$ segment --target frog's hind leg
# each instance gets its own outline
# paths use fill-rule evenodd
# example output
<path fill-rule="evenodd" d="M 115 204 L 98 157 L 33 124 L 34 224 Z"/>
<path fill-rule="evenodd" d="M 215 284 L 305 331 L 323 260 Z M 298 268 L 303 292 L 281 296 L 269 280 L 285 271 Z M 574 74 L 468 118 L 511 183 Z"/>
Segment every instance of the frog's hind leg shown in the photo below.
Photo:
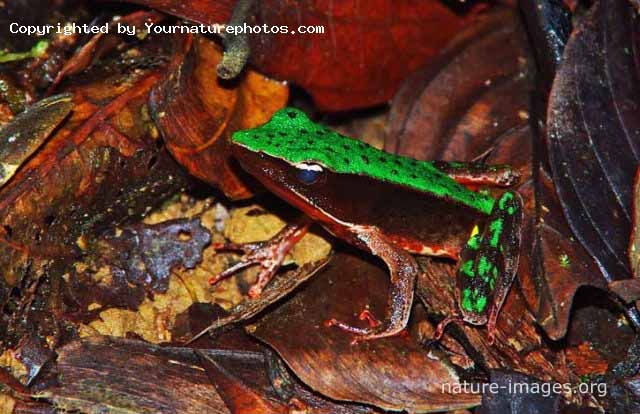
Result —
<path fill-rule="evenodd" d="M 441 335 L 446 324 L 460 320 L 477 325 L 487 324 L 489 340 L 493 342 L 497 317 L 516 274 L 519 256 L 522 220 L 522 199 L 516 192 L 505 192 L 497 201 L 482 233 L 476 227 L 461 253 L 457 275 L 456 296 L 461 313 L 461 317 L 446 318 L 438 327 L 436 331 L 437 335 Z"/>
<path fill-rule="evenodd" d="M 363 328 L 354 327 L 335 319 L 328 320 L 326 325 L 336 327 L 358 335 L 352 343 L 398 335 L 403 331 L 408 322 L 412 307 L 415 284 L 419 268 L 413 256 L 403 250 L 392 245 L 376 227 L 359 228 L 357 232 L 359 240 L 364 243 L 371 253 L 381 258 L 386 264 L 390 271 L 390 285 L 388 297 L 388 303 L 385 318 L 380 324 Z M 361 319 L 369 319 L 361 316 Z"/>
<path fill-rule="evenodd" d="M 433 166 L 453 179 L 460 184 L 467 186 L 475 187 L 483 185 L 506 187 L 516 184 L 519 179 L 519 173 L 507 165 L 490 165 L 479 163 L 449 162 L 441 161 L 434 161 Z"/>
<path fill-rule="evenodd" d="M 522 200 L 519 194 L 515 192 L 505 192 L 497 202 L 491 217 L 488 227 L 499 221 L 501 225 L 501 230 L 489 229 L 491 233 L 491 238 L 481 244 L 481 248 L 488 252 L 491 248 L 491 256 L 496 258 L 495 263 L 500 266 L 499 273 L 493 292 L 493 299 L 490 306 L 487 327 L 491 341 L 493 339 L 498 315 L 503 305 L 512 284 L 516 276 L 519 262 L 521 234 L 523 215 Z M 498 238 L 498 248 L 494 248 L 493 239 Z"/>

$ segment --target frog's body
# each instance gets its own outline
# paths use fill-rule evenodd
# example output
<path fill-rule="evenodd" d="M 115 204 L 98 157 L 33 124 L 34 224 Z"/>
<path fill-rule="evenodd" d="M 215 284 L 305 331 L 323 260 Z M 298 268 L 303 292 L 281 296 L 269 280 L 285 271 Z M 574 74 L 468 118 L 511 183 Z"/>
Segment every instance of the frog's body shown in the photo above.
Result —
<path fill-rule="evenodd" d="M 455 180 L 475 183 L 494 182 L 510 184 L 515 177 L 507 168 L 419 161 L 383 152 L 360 141 L 343 136 L 310 121 L 303 112 L 293 109 L 285 109 L 276 113 L 271 121 L 259 128 L 235 133 L 232 140 L 234 154 L 244 169 L 260 180 L 268 189 L 295 206 L 337 236 L 358 247 L 381 257 L 391 269 L 390 313 L 386 324 L 374 329 L 357 329 L 338 323 L 342 327 L 361 334 L 367 339 L 392 335 L 405 327 L 409 314 L 418 268 L 414 258 L 409 253 L 442 256 L 464 260 L 459 271 L 459 299 L 464 319 L 475 324 L 486 323 L 488 305 L 500 283 L 498 279 L 502 273 L 507 272 L 510 285 L 517 260 L 505 257 L 504 241 L 509 242 L 506 252 L 518 251 L 520 216 L 518 195 L 508 192 L 498 201 L 487 195 L 471 191 Z M 483 235 L 477 231 L 485 226 L 487 230 Z"/>
<path fill-rule="evenodd" d="M 258 160 L 242 163 L 243 158 L 250 160 L 253 154 L 243 154 L 242 150 L 235 150 L 236 156 L 251 174 L 257 168 L 266 173 L 260 180 L 272 192 L 293 204 L 309 216 L 323 224 L 334 234 L 362 248 L 356 234 L 351 231 L 353 226 L 376 226 L 392 244 L 411 253 L 458 258 L 460 250 L 467 238 L 469 229 L 486 215 L 462 203 L 456 208 L 451 208 L 451 200 L 431 196 L 413 188 L 389 182 L 385 182 L 363 175 L 338 173 L 327 168 L 323 172 L 322 183 L 307 185 L 294 181 L 297 167 L 293 167 L 291 176 L 283 177 L 282 172 L 292 167 L 285 161 L 264 156 Z M 425 212 L 442 211 L 437 217 Z"/>

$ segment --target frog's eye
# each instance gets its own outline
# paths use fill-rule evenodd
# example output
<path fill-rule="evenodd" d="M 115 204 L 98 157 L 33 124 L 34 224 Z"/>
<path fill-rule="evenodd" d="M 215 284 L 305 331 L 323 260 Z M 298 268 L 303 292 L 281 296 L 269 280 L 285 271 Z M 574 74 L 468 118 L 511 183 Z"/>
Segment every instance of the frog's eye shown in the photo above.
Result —
<path fill-rule="evenodd" d="M 306 185 L 310 185 L 315 183 L 319 180 L 322 175 L 324 171 L 320 165 L 311 163 L 300 163 L 296 164 L 297 170 L 296 176 L 299 181 Z"/>

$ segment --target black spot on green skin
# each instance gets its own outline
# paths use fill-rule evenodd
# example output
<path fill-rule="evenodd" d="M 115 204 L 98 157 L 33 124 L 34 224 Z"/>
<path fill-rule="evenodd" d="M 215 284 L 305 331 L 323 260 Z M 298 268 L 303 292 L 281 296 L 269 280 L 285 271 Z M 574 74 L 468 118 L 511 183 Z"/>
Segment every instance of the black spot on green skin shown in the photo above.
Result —
<path fill-rule="evenodd" d="M 310 121 L 304 113 L 296 109 L 288 108 L 277 112 L 268 123 L 256 129 L 240 131 L 233 134 L 232 142 L 253 151 L 261 152 L 293 164 L 304 163 L 316 163 L 336 173 L 364 175 L 384 181 L 406 186 L 429 193 L 437 197 L 448 198 L 488 215 L 493 209 L 494 201 L 492 197 L 470 191 L 436 168 L 430 162 L 413 160 L 408 158 L 386 153 L 357 140 L 338 134 Z M 312 137 L 324 130 L 324 136 L 313 145 L 301 145 L 300 138 L 285 146 L 276 147 L 274 143 L 270 143 L 265 139 L 250 139 L 251 136 L 265 137 L 270 133 L 280 133 L 284 132 L 293 136 L 301 137 L 300 129 L 306 129 Z M 327 146 L 343 150 L 336 152 L 326 150 Z"/>

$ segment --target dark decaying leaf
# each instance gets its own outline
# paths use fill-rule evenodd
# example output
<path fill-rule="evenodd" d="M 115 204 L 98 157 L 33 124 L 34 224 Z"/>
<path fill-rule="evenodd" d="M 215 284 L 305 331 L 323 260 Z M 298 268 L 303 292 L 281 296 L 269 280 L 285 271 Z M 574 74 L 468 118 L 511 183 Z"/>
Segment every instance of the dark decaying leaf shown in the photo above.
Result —
<path fill-rule="evenodd" d="M 404 78 L 414 70 L 435 56 L 458 31 L 474 22 L 476 15 L 473 11 L 459 15 L 440 1 L 425 1 L 419 2 L 403 0 L 390 1 L 386 0 L 328 2 L 316 0 L 298 3 L 295 7 L 277 0 L 262 1 L 255 23 L 273 25 L 286 25 L 292 30 L 297 30 L 298 25 L 324 25 L 324 34 L 292 36 L 288 34 L 257 36 L 250 38 L 253 53 L 252 62 L 262 71 L 277 78 L 293 81 L 309 92 L 320 110 L 337 111 L 369 106 L 385 102 L 392 97 Z M 297 62 L 307 62 L 303 66 Z"/>
<path fill-rule="evenodd" d="M 104 337 L 94 337 L 84 340 L 78 340 L 59 349 L 55 372 L 58 384 L 41 389 L 35 393 L 36 397 L 49 400 L 60 410 L 90 413 L 145 413 L 158 412 L 230 414 L 197 359 L 192 350 L 179 348 L 165 349 L 144 342 Z"/>
<path fill-rule="evenodd" d="M 626 280 L 620 280 L 614 281 L 609 284 L 609 289 L 618 296 L 626 303 L 632 303 L 636 301 L 640 300 L 640 280 L 636 279 L 630 279 Z"/>
<path fill-rule="evenodd" d="M 241 80 L 234 84 L 221 84 L 214 69 L 221 59 L 221 52 L 212 41 L 201 37 L 177 36 L 174 40 L 175 51 L 167 76 L 155 87 L 150 100 L 151 113 L 167 144 L 169 151 L 191 174 L 220 189 L 230 198 L 241 199 L 253 195 L 247 185 L 250 181 L 249 176 L 233 166 L 228 141 L 231 133 L 238 129 L 252 128 L 266 122 L 274 112 L 285 105 L 288 97 L 288 88 L 283 84 L 264 77 L 252 71 L 247 71 Z"/>
<path fill-rule="evenodd" d="M 69 114 L 73 107 L 72 96 L 68 94 L 61 94 L 44 99 L 29 107 L 18 115 L 0 131 L 0 187 L 4 185 L 14 174 L 24 161 L 32 155 L 45 141 L 54 130 Z"/>
<path fill-rule="evenodd" d="M 242 414 L 278 414 L 294 412 L 306 412 L 310 414 L 361 414 L 374 413 L 372 409 L 355 405 L 341 405 L 321 397 L 309 391 L 285 370 L 275 355 L 240 331 L 230 331 L 208 343 L 206 349 L 196 349 L 157 346 L 140 341 L 106 337 L 94 337 L 73 341 L 58 350 L 58 358 L 51 371 L 33 386 L 33 394 L 41 401 L 51 403 L 59 410 L 93 413 L 149 413 L 154 412 Z"/>
<path fill-rule="evenodd" d="M 631 303 L 640 300 L 640 278 L 637 277 L 640 275 L 640 174 L 637 172 L 634 187 L 633 214 L 633 225 L 628 253 L 629 261 L 632 273 L 636 277 L 631 279 L 615 280 L 609 284 L 609 288 L 626 303 Z"/>
<path fill-rule="evenodd" d="M 562 60 L 563 51 L 571 32 L 572 25 L 571 20 L 571 13 L 566 3 L 562 0 L 521 0 L 519 3 L 536 56 L 538 76 L 546 92 L 550 90 L 557 68 Z"/>
<path fill-rule="evenodd" d="M 561 338 L 566 331 L 574 295 L 580 286 L 589 285 L 606 287 L 587 251 L 574 241 L 558 204 L 552 182 L 539 163 L 532 164 L 534 136 L 530 124 L 530 92 L 533 87 L 532 59 L 524 30 L 513 11 L 497 13 L 461 36 L 434 66 L 430 65 L 409 78 L 394 99 L 389 121 L 389 133 L 385 146 L 387 150 L 421 159 L 472 160 L 483 156 L 489 164 L 503 163 L 512 165 L 521 173 L 521 181 L 518 190 L 524 198 L 525 216 L 518 281 L 512 289 L 522 288 L 527 305 L 549 336 L 556 339 Z M 424 286 L 425 298 L 434 309 L 449 315 L 450 310 L 431 300 L 431 293 L 451 285 L 453 278 L 448 284 Z M 518 309 L 512 316 L 514 324 L 522 318 Z M 501 319 L 510 319 L 508 312 L 503 312 L 498 324 Z"/>
<path fill-rule="evenodd" d="M 354 404 L 345 404 L 333 401 L 313 392 L 292 375 L 283 362 L 274 352 L 248 335 L 243 329 L 233 329 L 216 336 L 214 341 L 202 339 L 202 347 L 198 346 L 197 353 L 212 383 L 233 414 L 251 414 L 261 412 L 269 414 L 304 412 L 311 414 L 367 414 L 380 413 L 372 408 Z"/>
<path fill-rule="evenodd" d="M 633 214 L 633 225 L 628 254 L 630 265 L 633 275 L 636 276 L 640 274 L 640 170 L 636 175 L 636 179 L 634 185 Z M 610 284 L 613 285 L 616 283 L 624 282 L 626 281 L 615 281 Z M 630 279 L 629 282 L 633 282 Z M 640 299 L 639 295 L 638 299 Z"/>
<path fill-rule="evenodd" d="M 157 24 L 166 16 L 154 11 L 139 11 L 119 18 L 109 24 L 109 33 L 100 32 L 94 35 L 83 45 L 77 49 L 74 53 L 64 64 L 56 75 L 48 89 L 49 92 L 53 91 L 64 78 L 80 73 L 89 67 L 93 62 L 98 61 L 101 57 L 109 52 L 123 43 L 122 39 L 123 38 L 113 33 L 117 32 L 117 25 L 133 26 L 137 30 L 144 29 L 144 23 Z"/>
<path fill-rule="evenodd" d="M 0 10 L 0 48 L 3 49 L 23 51 L 28 49 L 34 44 L 34 37 L 24 33 L 12 33 L 10 29 L 10 23 L 16 23 L 27 25 L 40 25 L 47 24 L 50 17 L 58 9 L 60 5 L 48 0 L 34 0 L 30 1 L 18 0 L 6 0 Z"/>
<path fill-rule="evenodd" d="M 608 292 L 587 288 L 585 294 L 581 294 L 575 304 L 572 319 L 566 339 L 567 352 L 572 354 L 573 350 L 569 347 L 579 347 L 589 346 L 591 351 L 581 353 L 577 359 L 585 358 L 584 364 L 572 362 L 575 367 L 574 372 L 581 374 L 586 373 L 580 371 L 593 364 L 587 360 L 591 360 L 595 364 L 599 364 L 594 357 L 594 352 L 600 355 L 607 365 L 617 363 L 627 350 L 635 337 L 633 328 L 627 324 L 621 322 L 620 308 L 612 301 Z M 605 372 L 600 369 L 595 369 L 587 372 Z M 611 337 L 615 337 L 616 341 L 611 341 Z"/>
<path fill-rule="evenodd" d="M 283 404 L 276 401 L 272 401 L 260 394 L 260 390 L 256 390 L 244 383 L 236 376 L 216 362 L 214 358 L 207 356 L 203 351 L 197 351 L 202 357 L 201 362 L 205 369 L 211 381 L 215 386 L 230 412 L 239 414 L 248 413 L 274 413 L 280 411 L 285 412 L 289 410 L 288 404 Z M 261 355 L 255 355 L 257 364 L 262 364 Z M 246 369 L 249 361 L 243 361 L 242 369 Z"/>
<path fill-rule="evenodd" d="M 640 337 L 636 336 L 634 343 L 629 347 L 626 357 L 620 362 L 610 367 L 609 371 L 604 378 L 607 385 L 607 392 L 604 399 L 606 412 L 609 414 L 622 414 L 640 412 Z"/>
<path fill-rule="evenodd" d="M 53 359 L 53 353 L 42 339 L 30 334 L 24 336 L 18 345 L 16 353 L 16 358 L 27 368 L 28 372 L 26 379 L 26 383 L 28 386 L 31 382 L 38 374 L 46 363 Z"/>
<path fill-rule="evenodd" d="M 231 352 L 214 352 L 203 350 L 196 351 L 201 357 L 201 362 L 211 381 L 231 412 L 235 414 L 274 413 L 306 412 L 310 414 L 373 414 L 376 410 L 362 406 L 336 403 L 311 392 L 290 375 L 282 365 L 281 360 L 272 352 L 262 349 L 260 353 L 251 353 L 238 350 Z"/>
<path fill-rule="evenodd" d="M 158 41 L 139 50 L 138 61 L 144 68 L 136 68 L 135 61 L 130 62 L 129 72 L 106 75 L 99 69 L 84 74 L 83 81 L 66 88 L 74 97 L 74 111 L 40 150 L 24 164 L 12 179 L 0 190 L 0 208 L 3 213 L 0 219 L 0 307 L 11 311 L 2 314 L 2 325 L 11 322 L 11 312 L 29 311 L 42 307 L 49 310 L 41 314 L 47 319 L 61 311 L 59 299 L 60 280 L 66 264 L 82 251 L 84 237 L 131 218 L 138 218 L 167 197 L 186 185 L 184 174 L 163 147 L 156 144 L 157 135 L 146 112 L 145 105 L 150 91 L 159 79 L 165 43 Z M 33 307 L 28 306 L 36 289 L 44 279 L 45 270 L 51 286 Z M 8 297 L 13 287 L 19 288 L 20 296 Z M 14 321 L 26 320 L 25 314 Z"/>
<path fill-rule="evenodd" d="M 492 384 L 497 384 L 498 392 L 486 392 L 483 396 L 482 407 L 478 410 L 478 414 L 559 414 L 561 411 L 562 401 L 562 397 L 561 393 L 552 392 L 548 396 L 544 391 L 536 392 L 530 392 L 514 390 L 515 384 L 524 384 L 518 386 L 522 388 L 540 386 L 540 390 L 545 389 L 540 381 L 518 373 L 510 372 L 492 371 L 490 379 Z"/>
<path fill-rule="evenodd" d="M 478 24 L 463 31 L 452 41 L 452 45 L 431 64 L 426 65 L 405 81 L 392 103 L 389 124 L 389 131 L 385 144 L 385 150 L 427 160 L 444 159 L 463 160 L 470 157 L 483 155 L 494 146 L 499 138 L 522 134 L 522 129 L 526 129 L 528 113 L 528 90 L 530 86 L 530 59 L 526 36 L 515 11 L 500 9 L 490 13 Z M 518 156 L 525 163 L 529 161 L 526 156 Z M 473 64 L 474 70 L 467 70 Z"/>
<path fill-rule="evenodd" d="M 345 110 L 383 103 L 392 96 L 404 78 L 415 69 L 436 55 L 459 30 L 473 23 L 482 4 L 464 14 L 458 14 L 441 1 L 379 0 L 363 2 L 353 1 L 328 2 L 316 0 L 292 3 L 275 0 L 257 2 L 255 16 L 248 21 L 248 25 L 287 26 L 289 31 L 296 31 L 300 25 L 324 26 L 324 34 L 285 33 L 277 34 L 263 32 L 249 36 L 252 53 L 251 60 L 257 69 L 275 78 L 295 82 L 309 92 L 319 109 L 329 111 Z M 233 2 L 189 2 L 162 0 L 135 0 L 130 2 L 144 5 L 203 24 L 224 23 L 230 18 Z M 189 7 L 194 3 L 198 3 L 198 7 Z"/>
<path fill-rule="evenodd" d="M 576 28 L 565 49 L 564 59 L 557 74 L 549 100 L 547 145 L 554 180 L 565 214 L 576 236 L 597 261 L 608 281 L 628 278 L 631 271 L 626 253 L 631 231 L 633 182 L 640 154 L 639 82 L 637 56 L 638 27 L 634 9 L 627 0 L 602 0 L 595 3 Z"/>
<path fill-rule="evenodd" d="M 237 0 L 218 0 L 214 1 L 192 0 L 126 0 L 126 2 L 140 4 L 155 9 L 174 16 L 204 24 L 225 23 L 230 19 L 233 8 Z"/>
<path fill-rule="evenodd" d="M 336 254 L 329 263 L 306 287 L 290 300 L 262 318 L 252 330 L 254 335 L 274 348 L 298 377 L 314 390 L 333 399 L 371 404 L 384 409 L 416 412 L 435 411 L 470 407 L 478 404 L 480 396 L 467 393 L 456 393 L 442 388 L 442 384 L 455 384 L 461 380 L 444 356 L 437 351 L 424 349 L 413 339 L 406 335 L 351 345 L 352 335 L 333 327 L 326 327 L 323 322 L 329 318 L 336 318 L 355 325 L 367 324 L 356 317 L 366 307 L 377 317 L 383 317 L 387 304 L 388 277 L 386 268 L 374 264 L 355 254 L 342 252 Z"/>
<path fill-rule="evenodd" d="M 211 236 L 209 232 L 200 222 L 199 218 L 193 219 L 176 219 L 153 225 L 138 224 L 125 227 L 117 234 L 106 234 L 101 244 L 104 249 L 102 256 L 102 261 L 116 269 L 115 273 L 132 284 L 144 286 L 146 289 L 157 292 L 166 292 L 172 268 L 182 266 L 187 269 L 192 269 L 201 261 L 203 250 L 210 242 Z"/>

